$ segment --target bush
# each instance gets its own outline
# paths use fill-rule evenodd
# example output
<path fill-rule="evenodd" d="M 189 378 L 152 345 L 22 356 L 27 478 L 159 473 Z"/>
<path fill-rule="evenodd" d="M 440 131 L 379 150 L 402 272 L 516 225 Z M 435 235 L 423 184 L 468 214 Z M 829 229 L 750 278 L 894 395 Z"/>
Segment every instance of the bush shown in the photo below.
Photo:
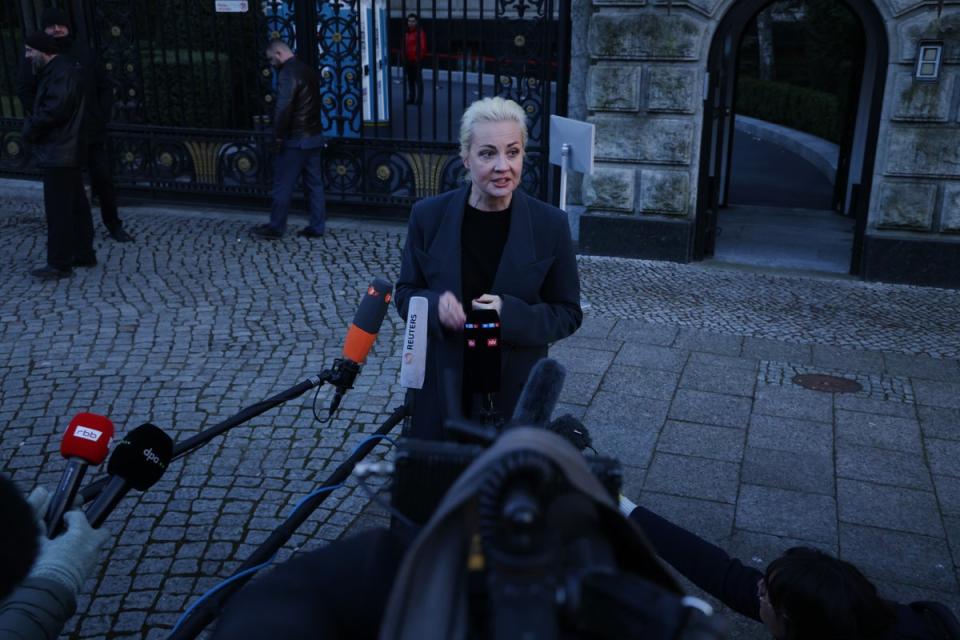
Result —
<path fill-rule="evenodd" d="M 737 86 L 736 113 L 779 124 L 814 135 L 839 144 L 841 139 L 843 124 L 840 98 L 832 94 L 780 82 L 763 80 L 741 75 Z"/>

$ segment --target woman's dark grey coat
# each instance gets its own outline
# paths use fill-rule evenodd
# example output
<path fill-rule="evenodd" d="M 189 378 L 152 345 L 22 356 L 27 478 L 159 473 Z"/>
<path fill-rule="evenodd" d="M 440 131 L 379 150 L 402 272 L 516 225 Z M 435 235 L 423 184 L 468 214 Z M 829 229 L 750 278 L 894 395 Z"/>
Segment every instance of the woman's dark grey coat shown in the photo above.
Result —
<path fill-rule="evenodd" d="M 502 297 L 501 326 L 502 357 L 501 370 L 501 389 L 496 405 L 509 419 L 529 373 L 536 362 L 547 355 L 548 345 L 572 334 L 580 325 L 582 318 L 579 278 L 566 213 L 517 191 L 513 193 L 510 229 L 491 292 Z M 450 290 L 462 301 L 461 274 L 461 227 L 469 186 L 423 200 L 415 205 L 411 212 L 399 279 L 395 289 L 395 300 L 400 315 L 405 318 L 411 296 L 425 296 L 429 304 L 429 336 L 425 385 L 417 395 L 411 433 L 415 438 L 443 439 L 442 428 L 447 406 L 442 372 L 453 371 L 455 397 L 459 404 L 463 354 L 462 333 L 443 330 L 438 319 L 438 299 L 443 292 Z"/>

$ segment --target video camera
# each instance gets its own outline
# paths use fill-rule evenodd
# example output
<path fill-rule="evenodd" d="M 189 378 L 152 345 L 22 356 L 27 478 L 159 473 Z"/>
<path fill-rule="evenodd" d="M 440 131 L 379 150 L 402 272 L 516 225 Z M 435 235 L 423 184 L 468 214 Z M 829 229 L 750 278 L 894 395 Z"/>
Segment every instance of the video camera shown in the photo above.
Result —
<path fill-rule="evenodd" d="M 553 360 L 541 360 L 532 371 L 511 420 L 502 426 L 469 422 L 455 415 L 446 426 L 459 434 L 470 434 L 474 440 L 488 438 L 488 443 L 439 442 L 402 438 L 394 460 L 392 507 L 413 522 L 424 525 L 407 554 L 395 581 L 381 631 L 380 639 L 467 638 L 577 638 L 716 639 L 724 637 L 708 605 L 694 598 L 687 598 L 646 541 L 641 531 L 618 511 L 622 472 L 617 460 L 600 456 L 585 456 L 566 439 L 545 427 L 563 386 L 564 368 Z"/>

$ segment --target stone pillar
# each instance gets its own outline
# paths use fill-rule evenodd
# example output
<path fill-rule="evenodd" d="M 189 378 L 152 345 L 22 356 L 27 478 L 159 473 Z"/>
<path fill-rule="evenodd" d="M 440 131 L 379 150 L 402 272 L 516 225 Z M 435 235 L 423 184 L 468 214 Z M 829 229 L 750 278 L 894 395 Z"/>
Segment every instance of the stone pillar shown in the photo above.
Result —
<path fill-rule="evenodd" d="M 595 173 L 584 180 L 583 201 L 588 211 L 581 217 L 580 243 L 584 252 L 683 261 L 691 259 L 692 225 L 696 202 L 695 175 L 702 109 L 702 54 L 707 50 L 708 24 L 703 8 L 687 2 L 647 4 L 646 0 L 592 0 L 593 8 L 586 40 L 590 61 L 586 85 L 587 120 L 596 125 Z"/>
<path fill-rule="evenodd" d="M 933 9 L 907 13 L 905 17 L 891 21 L 897 36 L 891 47 L 884 105 L 864 249 L 864 276 L 869 279 L 960 287 L 960 93 L 960 9 L 947 4 L 939 18 Z M 920 41 L 939 41 L 944 44 L 939 79 L 933 83 L 913 78 Z"/>

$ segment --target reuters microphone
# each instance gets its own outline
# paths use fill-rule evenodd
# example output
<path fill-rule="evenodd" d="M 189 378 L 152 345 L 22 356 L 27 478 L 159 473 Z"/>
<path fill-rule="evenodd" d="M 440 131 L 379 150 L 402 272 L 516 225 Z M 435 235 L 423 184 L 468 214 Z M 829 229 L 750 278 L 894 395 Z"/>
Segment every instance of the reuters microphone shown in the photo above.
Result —
<path fill-rule="evenodd" d="M 89 413 L 79 413 L 72 420 L 62 439 L 60 450 L 62 456 L 68 460 L 67 466 L 52 497 L 44 518 L 48 537 L 55 538 L 63 528 L 63 515 L 72 505 L 88 466 L 101 464 L 106 458 L 109 451 L 110 442 L 114 434 L 114 424 L 105 416 Z"/>
<path fill-rule="evenodd" d="M 173 456 L 173 441 L 164 431 L 152 424 L 146 423 L 132 430 L 116 445 L 108 463 L 109 480 L 102 491 L 85 511 L 92 528 L 100 527 L 122 498 L 132 489 L 144 491 L 151 487 L 162 475 Z"/>
<path fill-rule="evenodd" d="M 375 278 L 368 287 L 346 335 L 341 359 L 335 361 L 330 382 L 336 386 L 336 391 L 331 402 L 329 412 L 331 416 L 339 406 L 345 392 L 352 388 L 360 367 L 364 363 L 380 329 L 392 298 L 392 285 L 384 279 Z"/>

